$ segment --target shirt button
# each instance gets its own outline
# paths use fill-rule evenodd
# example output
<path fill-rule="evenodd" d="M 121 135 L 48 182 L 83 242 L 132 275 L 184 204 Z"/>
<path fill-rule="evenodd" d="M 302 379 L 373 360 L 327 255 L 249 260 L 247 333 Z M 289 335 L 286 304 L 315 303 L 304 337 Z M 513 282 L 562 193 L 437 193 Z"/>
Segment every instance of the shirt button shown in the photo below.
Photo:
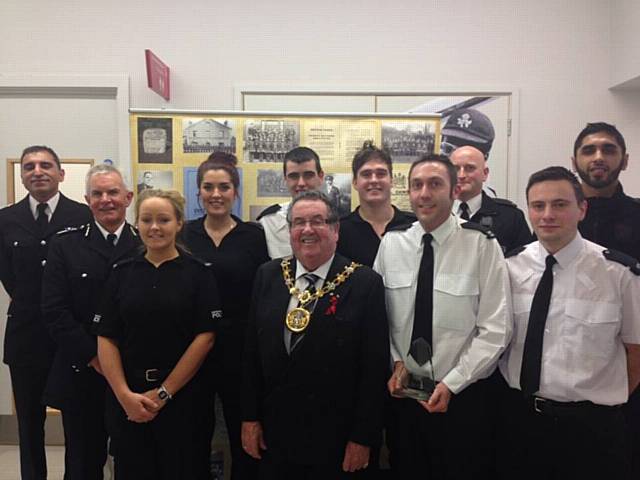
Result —
<path fill-rule="evenodd" d="M 44 267 L 46 264 L 46 260 L 42 260 L 41 263 L 42 266 Z"/>
<path fill-rule="evenodd" d="M 40 244 L 43 246 L 46 245 L 46 240 L 41 240 Z"/>

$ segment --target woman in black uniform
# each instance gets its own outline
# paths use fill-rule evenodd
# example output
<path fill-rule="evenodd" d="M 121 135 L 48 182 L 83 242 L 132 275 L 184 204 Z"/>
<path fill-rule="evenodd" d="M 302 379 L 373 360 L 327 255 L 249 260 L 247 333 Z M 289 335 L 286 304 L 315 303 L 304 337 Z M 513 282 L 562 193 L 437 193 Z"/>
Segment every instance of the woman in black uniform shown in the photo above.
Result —
<path fill-rule="evenodd" d="M 241 366 L 245 332 L 253 282 L 257 268 L 269 259 L 263 230 L 256 224 L 244 222 L 230 213 L 239 192 L 239 175 L 235 165 L 237 161 L 235 156 L 217 151 L 198 167 L 197 178 L 200 202 L 206 212 L 205 216 L 187 223 L 183 235 L 184 241 L 193 254 L 211 263 L 218 279 L 221 297 L 223 301 L 224 319 L 218 324 L 216 346 L 203 368 L 211 388 L 204 397 L 208 404 L 210 417 L 202 422 L 203 445 L 209 453 L 215 422 L 214 399 L 216 392 L 221 400 L 232 454 L 232 480 L 256 479 L 256 462 L 241 449 L 240 432 Z"/>
<path fill-rule="evenodd" d="M 139 256 L 117 263 L 107 284 L 103 304 L 94 319 L 100 364 L 111 388 L 107 401 L 107 426 L 111 439 L 118 480 L 165 479 L 187 479 L 198 478 L 194 473 L 194 450 L 192 444 L 198 412 L 194 406 L 199 405 L 198 371 L 214 342 L 214 328 L 222 315 L 216 282 L 210 267 L 176 247 L 176 237 L 184 224 L 184 199 L 178 193 L 151 189 L 140 193 L 136 205 L 136 221 L 145 249 Z"/>

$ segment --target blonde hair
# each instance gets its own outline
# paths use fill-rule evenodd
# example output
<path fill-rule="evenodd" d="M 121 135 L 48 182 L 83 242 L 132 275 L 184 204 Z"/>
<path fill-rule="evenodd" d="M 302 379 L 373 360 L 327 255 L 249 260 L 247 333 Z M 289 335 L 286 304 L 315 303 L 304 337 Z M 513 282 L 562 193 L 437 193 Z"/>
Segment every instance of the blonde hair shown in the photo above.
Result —
<path fill-rule="evenodd" d="M 138 194 L 135 205 L 135 211 L 136 223 L 138 222 L 140 209 L 141 204 L 146 200 L 152 198 L 160 198 L 169 201 L 173 208 L 176 218 L 179 223 L 185 223 L 185 206 L 186 202 L 184 197 L 178 192 L 174 190 L 150 189 L 146 189 Z"/>

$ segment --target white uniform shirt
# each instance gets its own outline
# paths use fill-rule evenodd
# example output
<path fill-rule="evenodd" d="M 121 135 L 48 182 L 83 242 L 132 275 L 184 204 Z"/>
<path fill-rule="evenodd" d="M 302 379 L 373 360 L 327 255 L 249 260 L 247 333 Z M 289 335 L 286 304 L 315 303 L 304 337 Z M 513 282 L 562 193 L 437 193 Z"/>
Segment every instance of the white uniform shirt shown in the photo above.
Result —
<path fill-rule="evenodd" d="M 558 401 L 588 401 L 603 405 L 618 405 L 628 400 L 628 384 L 626 354 L 623 343 L 640 344 L 640 278 L 622 264 L 606 259 L 602 253 L 605 248 L 582 238 L 578 232 L 575 239 L 554 255 L 557 263 L 553 268 L 553 290 L 544 332 L 539 396 Z M 520 389 L 520 374 L 523 352 L 532 300 L 545 268 L 545 259 L 548 253 L 538 241 L 526 246 L 524 251 L 507 259 L 512 291 L 515 326 L 513 341 L 500 361 L 500 370 L 511 388 Z"/>
<path fill-rule="evenodd" d="M 461 228 L 462 220 L 452 214 L 442 225 L 432 232 L 434 256 L 433 325 L 433 364 L 436 380 L 443 381 L 453 393 L 458 393 L 472 383 L 491 374 L 501 353 L 509 342 L 511 331 L 511 310 L 508 275 L 502 251 L 496 239 L 489 239 L 480 231 Z M 382 239 L 373 268 L 382 275 L 384 281 L 389 322 L 392 360 L 407 362 L 413 327 L 418 272 L 423 250 L 422 237 L 425 232 L 419 222 L 415 222 L 408 230 L 387 232 Z M 425 375 L 429 373 L 425 364 Z"/>
<path fill-rule="evenodd" d="M 281 208 L 276 212 L 262 217 L 257 221 L 263 226 L 267 243 L 268 253 L 271 259 L 287 257 L 292 255 L 292 251 L 290 243 L 289 229 L 286 217 L 289 207 L 289 203 L 280 204 Z"/>
<path fill-rule="evenodd" d="M 480 209 L 482 204 L 482 192 L 466 202 L 468 206 L 469 210 L 469 218 L 473 217 Z M 455 200 L 452 211 L 457 215 L 460 216 L 462 215 L 462 210 L 461 212 L 460 206 L 462 202 L 459 200 Z"/>
<path fill-rule="evenodd" d="M 58 192 L 43 204 L 47 202 L 47 206 L 45 210 L 49 223 L 55 211 L 60 198 L 60 193 Z M 28 197 L 31 211 L 33 216 L 36 221 L 38 216 L 37 208 L 40 202 L 30 195 Z"/>

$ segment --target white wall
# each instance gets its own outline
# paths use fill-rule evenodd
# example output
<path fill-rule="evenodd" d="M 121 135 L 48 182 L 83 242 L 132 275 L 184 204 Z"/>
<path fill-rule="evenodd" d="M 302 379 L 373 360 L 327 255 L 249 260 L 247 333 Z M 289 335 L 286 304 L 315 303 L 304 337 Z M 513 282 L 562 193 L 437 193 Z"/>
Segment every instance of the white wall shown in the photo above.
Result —
<path fill-rule="evenodd" d="M 638 132 L 633 122 L 639 104 L 622 105 L 608 89 L 612 82 L 609 70 L 610 40 L 610 0 L 541 0 L 445 1 L 405 0 L 394 2 L 375 0 L 328 0 L 312 7 L 299 0 L 272 0 L 268 2 L 228 2 L 197 0 L 180 4 L 172 1 L 72 0 L 61 3 L 38 0 L 7 0 L 0 6 L 0 28 L 6 41 L 0 42 L 0 72 L 123 73 L 131 75 L 131 104 L 137 108 L 154 107 L 228 109 L 233 107 L 233 87 L 238 84 L 313 85 L 427 88 L 477 85 L 488 88 L 507 85 L 520 90 L 519 184 L 520 194 L 530 172 L 551 163 L 567 163 L 575 135 L 586 121 L 604 120 L 616 123 L 629 138 Z M 169 104 L 146 88 L 143 49 L 150 48 L 172 67 L 172 100 Z"/>
<path fill-rule="evenodd" d="M 612 60 L 611 71 L 611 85 L 615 86 L 640 78 L 640 28 L 640 3 L 636 0 L 612 0 L 610 22 L 611 28 L 611 56 Z"/>

